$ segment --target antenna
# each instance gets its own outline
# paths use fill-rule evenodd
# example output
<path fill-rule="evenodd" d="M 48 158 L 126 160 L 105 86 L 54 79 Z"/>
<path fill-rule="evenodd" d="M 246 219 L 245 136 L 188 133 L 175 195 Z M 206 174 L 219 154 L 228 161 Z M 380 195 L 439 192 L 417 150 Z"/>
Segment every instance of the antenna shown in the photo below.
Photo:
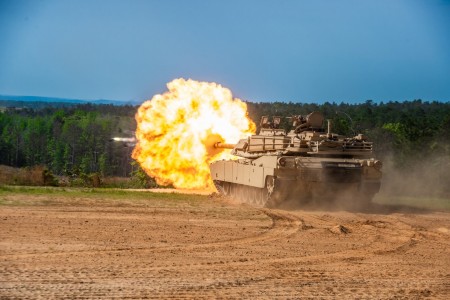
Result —
<path fill-rule="evenodd" d="M 356 133 L 353 127 L 353 121 L 351 117 L 346 113 L 342 111 L 336 111 L 336 114 L 339 114 L 340 113 L 345 115 L 350 121 L 350 126 L 351 124 L 350 128 L 353 133 L 354 137 L 356 134 Z"/>

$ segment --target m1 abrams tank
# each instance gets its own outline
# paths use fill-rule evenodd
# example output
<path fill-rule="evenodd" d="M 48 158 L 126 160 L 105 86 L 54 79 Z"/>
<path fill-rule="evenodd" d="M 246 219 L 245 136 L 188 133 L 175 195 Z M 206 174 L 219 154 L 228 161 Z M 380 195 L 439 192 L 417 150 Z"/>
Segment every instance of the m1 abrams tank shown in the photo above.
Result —
<path fill-rule="evenodd" d="M 241 140 L 235 145 L 216 143 L 215 148 L 230 148 L 232 154 L 239 158 L 235 160 L 222 160 L 211 163 L 210 168 L 213 181 L 219 193 L 225 195 L 230 196 L 242 202 L 262 207 L 273 207 L 289 199 L 300 202 L 307 202 L 312 200 L 329 201 L 341 196 L 347 197 L 363 205 L 368 204 L 380 188 L 381 172 L 382 163 L 372 157 L 372 142 L 367 141 L 366 137 L 361 134 L 351 137 L 345 137 L 331 132 L 331 124 L 329 120 L 327 130 L 324 129 L 324 116 L 319 112 L 313 112 L 306 116 L 297 115 L 291 118 L 293 129 L 288 132 L 280 128 L 281 117 L 274 117 L 271 123 L 266 115 L 261 118 L 260 133 Z"/>

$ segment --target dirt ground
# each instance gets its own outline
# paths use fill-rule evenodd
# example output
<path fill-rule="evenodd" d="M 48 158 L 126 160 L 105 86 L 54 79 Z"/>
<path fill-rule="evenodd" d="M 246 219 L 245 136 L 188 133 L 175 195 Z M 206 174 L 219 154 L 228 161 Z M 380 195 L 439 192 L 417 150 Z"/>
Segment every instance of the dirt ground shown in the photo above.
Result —
<path fill-rule="evenodd" d="M 450 213 L 394 207 L 376 207 L 373 213 L 335 210 L 327 211 L 316 209 L 300 210 L 260 209 L 232 203 L 226 199 L 203 196 L 184 198 L 147 199 L 86 197 L 81 196 L 39 195 L 14 193 L 3 196 L 0 208 L 0 299 L 53 298 L 104 298 L 108 299 L 147 298 L 245 298 L 268 299 L 278 298 L 401 299 L 450 299 Z"/>

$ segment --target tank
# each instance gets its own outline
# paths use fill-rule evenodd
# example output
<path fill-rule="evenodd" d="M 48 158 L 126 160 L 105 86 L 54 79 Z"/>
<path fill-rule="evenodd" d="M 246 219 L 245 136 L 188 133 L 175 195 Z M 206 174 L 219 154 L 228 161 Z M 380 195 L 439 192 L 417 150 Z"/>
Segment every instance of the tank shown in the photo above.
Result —
<path fill-rule="evenodd" d="M 270 120 L 269 116 L 262 116 L 259 133 L 239 141 L 236 145 L 224 144 L 217 142 L 214 146 L 218 148 L 229 148 L 236 159 L 216 161 L 210 164 L 211 177 L 218 192 L 223 195 L 230 196 L 242 202 L 261 207 L 275 207 L 284 201 L 291 200 L 299 203 L 313 201 L 332 201 L 339 197 L 345 197 L 363 205 L 369 204 L 380 188 L 382 162 L 373 158 L 373 145 L 362 133 L 352 137 L 343 136 L 331 132 L 331 121 L 325 124 L 324 116 L 319 112 L 313 112 L 306 116 L 298 115 L 289 118 L 293 128 L 286 131 L 280 127 L 282 117 L 274 117 Z"/>

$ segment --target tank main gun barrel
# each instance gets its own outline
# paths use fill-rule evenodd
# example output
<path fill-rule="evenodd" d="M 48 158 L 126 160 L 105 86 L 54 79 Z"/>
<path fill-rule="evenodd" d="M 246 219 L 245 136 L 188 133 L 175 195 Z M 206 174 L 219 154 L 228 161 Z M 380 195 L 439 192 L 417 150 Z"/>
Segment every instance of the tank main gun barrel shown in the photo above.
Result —
<path fill-rule="evenodd" d="M 229 149 L 233 149 L 235 145 L 232 144 L 228 144 L 220 142 L 216 142 L 215 144 L 214 142 L 214 147 L 217 148 Z"/>

